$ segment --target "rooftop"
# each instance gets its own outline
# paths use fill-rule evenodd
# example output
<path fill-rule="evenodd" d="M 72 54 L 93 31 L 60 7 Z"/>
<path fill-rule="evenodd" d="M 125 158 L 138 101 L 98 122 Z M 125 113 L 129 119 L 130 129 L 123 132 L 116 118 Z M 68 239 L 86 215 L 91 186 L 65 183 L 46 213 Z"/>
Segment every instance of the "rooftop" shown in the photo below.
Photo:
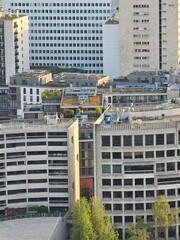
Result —
<path fill-rule="evenodd" d="M 89 96 L 87 101 L 79 102 L 78 97 L 78 96 L 71 97 L 67 96 L 69 97 L 64 97 L 62 106 L 68 106 L 66 107 L 75 106 L 79 106 L 84 107 L 91 106 L 95 107 L 103 105 L 102 104 L 102 95 L 97 95 L 95 96 Z"/>
<path fill-rule="evenodd" d="M 53 231 L 57 221 L 58 221 L 58 217 L 49 217 L 45 218 L 36 218 L 17 220 L 5 221 L 0 223 L 0 239 L 3 240 L 11 240 L 9 239 L 18 240 L 48 240 L 50 236 Z"/>
<path fill-rule="evenodd" d="M 61 74 L 56 74 L 54 77 L 54 79 L 58 79 L 59 78 L 65 80 L 90 80 L 88 81 L 94 80 L 98 80 L 103 78 L 107 76 L 106 75 L 98 74 L 92 74 L 76 73 L 59 73 Z"/>
<path fill-rule="evenodd" d="M 51 73 L 47 70 L 39 70 L 35 69 L 37 70 L 30 70 L 27 72 L 18 73 L 12 77 L 17 77 L 21 78 L 20 77 L 24 78 L 28 78 L 37 77 Z"/>

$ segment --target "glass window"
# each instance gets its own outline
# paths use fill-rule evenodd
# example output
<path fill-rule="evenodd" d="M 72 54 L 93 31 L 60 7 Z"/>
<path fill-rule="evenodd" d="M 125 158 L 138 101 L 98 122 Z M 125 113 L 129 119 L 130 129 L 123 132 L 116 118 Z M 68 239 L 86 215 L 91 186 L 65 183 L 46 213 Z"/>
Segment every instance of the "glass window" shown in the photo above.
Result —
<path fill-rule="evenodd" d="M 113 165 L 113 173 L 121 173 L 121 165 Z"/>
<path fill-rule="evenodd" d="M 113 136 L 113 146 L 121 146 L 121 136 Z"/>
<path fill-rule="evenodd" d="M 145 157 L 148 158 L 154 158 L 154 152 L 152 151 L 148 151 L 145 153 Z"/>
<path fill-rule="evenodd" d="M 120 161 L 121 157 L 121 152 L 113 152 L 113 159 L 119 159 Z"/>
<path fill-rule="evenodd" d="M 132 159 L 132 152 L 124 152 L 124 159 Z"/>
<path fill-rule="evenodd" d="M 111 184 L 111 179 L 102 179 L 102 185 L 105 186 L 110 186 Z"/>
<path fill-rule="evenodd" d="M 134 145 L 137 146 L 143 146 L 143 135 L 135 135 L 134 138 Z"/>
<path fill-rule="evenodd" d="M 132 146 L 132 136 L 125 136 L 123 137 L 124 141 L 124 146 Z"/>
<path fill-rule="evenodd" d="M 122 204 L 113 204 L 113 210 L 116 211 L 121 211 L 122 209 Z"/>
<path fill-rule="evenodd" d="M 102 173 L 109 173 L 107 174 L 111 173 L 110 169 L 110 165 L 102 165 Z"/>
<path fill-rule="evenodd" d="M 120 179 L 113 179 L 113 186 L 121 186 L 122 184 L 122 180 Z"/>
<path fill-rule="evenodd" d="M 156 137 L 156 145 L 164 145 L 164 134 L 157 134 Z"/>
<path fill-rule="evenodd" d="M 102 136 L 102 146 L 110 146 L 110 136 Z"/>
<path fill-rule="evenodd" d="M 135 179 L 135 185 L 143 185 L 144 183 L 143 179 Z"/>
<path fill-rule="evenodd" d="M 173 163 L 167 163 L 167 171 L 175 171 L 175 163 L 171 162 Z"/>
<path fill-rule="evenodd" d="M 175 196 L 175 189 L 168 189 L 167 192 L 167 196 Z"/>
<path fill-rule="evenodd" d="M 135 197 L 138 198 L 143 198 L 144 196 L 144 192 L 142 191 L 136 191 L 135 193 Z"/>
<path fill-rule="evenodd" d="M 142 203 L 139 203 L 135 204 L 135 210 L 144 210 L 144 204 Z"/>
<path fill-rule="evenodd" d="M 124 198 L 133 198 L 133 192 L 131 191 L 125 191 L 124 194 Z"/>
<path fill-rule="evenodd" d="M 164 151 L 156 151 L 156 158 L 160 158 L 164 157 Z"/>
<path fill-rule="evenodd" d="M 122 223 L 122 216 L 114 216 L 114 223 Z"/>
<path fill-rule="evenodd" d="M 167 157 L 174 157 L 175 155 L 175 150 L 167 150 Z"/>
<path fill-rule="evenodd" d="M 157 196 L 165 195 L 165 190 L 157 190 Z"/>
<path fill-rule="evenodd" d="M 165 168 L 164 163 L 157 163 L 156 166 L 156 171 L 159 172 L 164 172 L 165 170 Z"/>
<path fill-rule="evenodd" d="M 145 138 L 145 145 L 147 146 L 154 145 L 154 136 L 152 135 L 146 135 Z"/>
<path fill-rule="evenodd" d="M 135 159 L 143 159 L 143 152 L 135 152 Z"/>
<path fill-rule="evenodd" d="M 169 144 L 174 144 L 175 142 L 175 134 L 174 133 L 170 133 L 166 135 L 166 143 Z"/>
<path fill-rule="evenodd" d="M 102 152 L 102 159 L 110 159 L 110 152 Z"/>
<path fill-rule="evenodd" d="M 111 198 L 111 192 L 109 191 L 105 191 L 101 194 L 103 194 L 103 198 Z"/>
<path fill-rule="evenodd" d="M 113 194 L 113 198 L 122 198 L 122 192 L 118 191 L 114 191 Z"/>
<path fill-rule="evenodd" d="M 132 179 L 124 179 L 124 186 L 132 186 L 133 184 L 133 183 Z"/>
<path fill-rule="evenodd" d="M 152 178 L 147 178 L 146 181 L 146 185 L 154 185 L 154 179 Z"/>
<path fill-rule="evenodd" d="M 154 197 L 154 191 L 150 190 L 151 191 L 146 191 L 146 198 L 150 197 Z"/>
<path fill-rule="evenodd" d="M 126 204 L 124 205 L 125 211 L 133 210 L 133 204 Z"/>

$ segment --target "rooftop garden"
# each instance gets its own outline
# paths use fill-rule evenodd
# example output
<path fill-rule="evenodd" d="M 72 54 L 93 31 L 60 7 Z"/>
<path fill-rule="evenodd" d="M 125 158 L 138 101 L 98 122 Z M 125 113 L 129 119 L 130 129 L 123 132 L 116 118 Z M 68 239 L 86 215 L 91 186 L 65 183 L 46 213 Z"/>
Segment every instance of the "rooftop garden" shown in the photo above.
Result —
<path fill-rule="evenodd" d="M 45 89 L 47 90 L 43 91 L 41 95 L 43 101 L 44 100 L 60 100 L 62 95 L 62 91 L 60 90 L 55 90 L 57 89 L 51 90 Z"/>

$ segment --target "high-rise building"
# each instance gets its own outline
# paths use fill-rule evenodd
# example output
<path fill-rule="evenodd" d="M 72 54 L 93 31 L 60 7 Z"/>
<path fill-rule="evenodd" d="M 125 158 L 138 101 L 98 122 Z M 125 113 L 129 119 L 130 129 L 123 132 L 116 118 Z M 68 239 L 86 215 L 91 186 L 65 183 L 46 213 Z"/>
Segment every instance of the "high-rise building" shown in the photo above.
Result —
<path fill-rule="evenodd" d="M 25 71 L 29 69 L 29 35 L 28 16 L 19 16 L 19 13 L 17 9 L 15 14 L 12 14 L 11 10 L 9 10 L 8 14 L 7 14 L 1 10 L 0 13 L 0 84 L 2 85 L 9 84 L 10 77 L 19 72 Z"/>
<path fill-rule="evenodd" d="M 91 0 L 87 1 L 71 0 L 53 0 L 39 1 L 29 0 L 25 2 L 22 0 L 3 0 L 3 7 L 5 9 L 12 8 L 14 11 L 19 8 L 19 12 L 29 16 L 30 26 L 30 64 L 33 66 L 49 66 L 72 67 L 78 68 L 90 73 L 102 73 L 103 69 L 103 43 L 102 24 L 111 16 L 111 12 L 118 6 L 118 0 Z"/>
<path fill-rule="evenodd" d="M 78 131 L 78 121 L 70 121 L 56 122 L 56 117 L 51 115 L 46 117 L 47 123 L 43 121 L 37 123 L 33 121 L 29 122 L 20 122 L 16 121 L 4 124 L 1 124 L 0 135 L 1 146 L 0 153 L 0 213 L 3 213 L 5 208 L 27 208 L 32 205 L 46 205 L 50 211 L 65 211 L 73 207 L 74 203 L 79 197 L 79 154 Z"/>
<path fill-rule="evenodd" d="M 120 26 L 120 69 L 121 75 L 126 75 L 130 72 L 137 70 L 154 70 L 163 69 L 168 70 L 172 67 L 177 68 L 179 61 L 179 34 L 178 26 L 179 28 L 178 13 L 180 0 L 173 0 L 169 2 L 168 0 L 153 0 L 149 1 L 143 0 L 120 0 L 119 10 Z"/>

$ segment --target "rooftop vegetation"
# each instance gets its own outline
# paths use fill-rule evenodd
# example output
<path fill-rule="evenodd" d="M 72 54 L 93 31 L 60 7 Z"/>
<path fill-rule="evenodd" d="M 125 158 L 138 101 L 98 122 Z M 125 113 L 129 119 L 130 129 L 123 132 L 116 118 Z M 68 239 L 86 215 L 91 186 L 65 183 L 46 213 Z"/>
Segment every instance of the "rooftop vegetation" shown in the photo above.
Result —
<path fill-rule="evenodd" d="M 62 95 L 62 91 L 60 90 L 55 90 L 57 89 L 51 90 L 45 89 L 47 90 L 43 91 L 41 95 L 43 101 L 44 100 L 60 100 Z"/>

